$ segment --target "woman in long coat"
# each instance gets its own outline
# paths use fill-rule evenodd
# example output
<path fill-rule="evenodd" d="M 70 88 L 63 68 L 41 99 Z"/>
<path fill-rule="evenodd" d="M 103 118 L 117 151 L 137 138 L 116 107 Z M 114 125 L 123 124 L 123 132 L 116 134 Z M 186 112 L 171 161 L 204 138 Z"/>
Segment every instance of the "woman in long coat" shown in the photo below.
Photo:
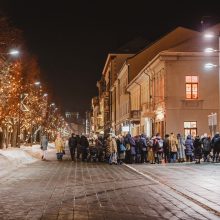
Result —
<path fill-rule="evenodd" d="M 201 157 L 202 159 L 202 145 L 201 143 L 199 135 L 198 137 L 197 135 L 193 144 L 194 146 L 194 151 L 195 155 L 196 163 L 200 163 Z"/>
<path fill-rule="evenodd" d="M 178 161 L 181 162 L 185 162 L 185 149 L 184 140 L 182 136 L 180 135 L 182 134 L 177 134 L 178 148 L 177 155 L 178 153 Z"/>
<path fill-rule="evenodd" d="M 60 134 L 58 134 L 56 139 L 55 142 L 55 146 L 57 153 L 57 158 L 58 160 L 62 160 L 64 151 L 64 141 L 62 139 Z"/>
<path fill-rule="evenodd" d="M 48 145 L 48 140 L 46 135 L 44 134 L 41 138 L 41 143 L 40 141 L 41 147 L 42 152 L 43 150 L 42 160 L 46 160 L 47 149 Z"/>
<path fill-rule="evenodd" d="M 117 164 L 117 145 L 115 137 L 115 135 L 111 135 L 109 138 L 109 144 L 108 142 L 110 152 L 111 154 L 109 160 L 110 165 L 113 164 Z"/>
<path fill-rule="evenodd" d="M 186 160 L 188 162 L 192 162 L 193 150 L 194 149 L 193 145 L 193 141 L 190 134 L 189 136 L 188 134 L 186 141 L 185 140 L 185 144 L 186 150 L 185 148 Z"/>

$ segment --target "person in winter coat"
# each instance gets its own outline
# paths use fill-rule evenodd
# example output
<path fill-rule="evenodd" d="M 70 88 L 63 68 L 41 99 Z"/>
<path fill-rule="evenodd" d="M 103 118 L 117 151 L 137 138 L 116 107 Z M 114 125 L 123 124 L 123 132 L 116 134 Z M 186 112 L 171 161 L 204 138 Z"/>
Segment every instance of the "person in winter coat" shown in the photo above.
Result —
<path fill-rule="evenodd" d="M 125 153 L 126 149 L 124 145 L 124 139 L 122 135 L 119 135 L 116 141 L 117 145 L 118 159 L 119 164 L 122 164 L 124 162 L 125 158 Z"/>
<path fill-rule="evenodd" d="M 218 133 L 216 133 L 212 140 L 213 154 L 213 162 L 217 162 L 219 161 L 220 145 L 220 134 Z"/>
<path fill-rule="evenodd" d="M 165 137 L 163 144 L 164 154 L 165 163 L 170 163 L 170 158 L 169 143 L 169 134 L 166 134 Z"/>
<path fill-rule="evenodd" d="M 57 137 L 55 141 L 55 146 L 57 153 L 57 158 L 58 160 L 62 160 L 64 151 L 64 143 L 63 139 L 62 139 L 60 134 L 58 133 Z"/>
<path fill-rule="evenodd" d="M 193 149 L 194 149 L 193 145 L 193 141 L 191 137 L 191 135 L 188 135 L 186 140 L 185 143 L 185 149 L 186 161 L 188 162 L 192 162 L 193 158 Z"/>
<path fill-rule="evenodd" d="M 174 133 L 171 133 L 169 139 L 168 138 L 169 142 L 169 149 L 171 156 L 170 154 L 171 158 L 171 163 L 175 163 L 176 162 L 178 147 L 178 142 L 176 137 L 175 137 Z"/>
<path fill-rule="evenodd" d="M 42 160 L 46 160 L 47 151 L 48 143 L 47 135 L 45 134 L 43 134 L 41 138 L 40 144 L 41 146 L 42 152 L 43 150 Z"/>
<path fill-rule="evenodd" d="M 146 163 L 147 161 L 147 140 L 145 135 L 143 133 L 140 137 L 138 145 L 140 146 L 141 152 L 141 163 Z"/>
<path fill-rule="evenodd" d="M 202 145 L 202 149 L 203 153 L 204 162 L 208 162 L 209 160 L 208 155 L 210 154 L 211 148 L 211 138 L 205 133 L 201 140 Z"/>
<path fill-rule="evenodd" d="M 155 163 L 154 152 L 153 144 L 154 140 L 156 137 L 152 137 L 152 138 L 148 143 L 148 151 L 147 160 L 152 164 L 154 164 Z"/>
<path fill-rule="evenodd" d="M 109 146 L 110 154 L 109 163 L 110 165 L 115 164 L 117 165 L 117 146 L 116 139 L 115 135 L 110 135 L 108 144 Z"/>
<path fill-rule="evenodd" d="M 157 133 L 156 136 L 156 143 L 154 144 L 158 145 L 156 147 L 156 158 L 155 162 L 159 163 L 157 164 L 162 163 L 163 153 L 163 139 L 161 138 L 159 133 Z"/>
<path fill-rule="evenodd" d="M 76 137 L 74 133 L 71 134 L 73 135 L 69 138 L 68 142 L 71 158 L 73 162 L 75 158 L 75 154 L 77 146 L 77 141 Z"/>
<path fill-rule="evenodd" d="M 76 135 L 77 147 L 77 160 L 80 160 L 81 152 L 80 140 L 80 136 L 78 135 Z"/>
<path fill-rule="evenodd" d="M 134 138 L 132 136 L 131 138 L 131 134 L 128 139 L 130 145 L 131 153 L 130 151 L 131 155 L 131 163 L 135 163 L 136 157 L 136 143 Z"/>
<path fill-rule="evenodd" d="M 132 162 L 131 159 L 131 146 L 130 142 L 131 136 L 130 134 L 127 134 L 124 139 L 124 142 L 126 149 L 125 162 L 127 163 L 131 163 Z"/>
<path fill-rule="evenodd" d="M 202 145 L 200 139 L 199 135 L 198 137 L 197 135 L 196 137 L 193 144 L 194 148 L 194 152 L 196 161 L 196 164 L 200 164 L 200 161 L 202 157 Z"/>
<path fill-rule="evenodd" d="M 86 160 L 87 159 L 87 155 L 89 144 L 88 140 L 86 136 L 82 135 L 80 139 L 80 142 L 79 143 L 81 147 L 82 153 L 82 161 Z"/>
<path fill-rule="evenodd" d="M 185 160 L 185 149 L 184 140 L 182 136 L 180 135 L 182 134 L 177 134 L 178 148 L 178 153 L 177 151 L 178 155 L 178 161 L 180 162 L 184 162 Z"/>

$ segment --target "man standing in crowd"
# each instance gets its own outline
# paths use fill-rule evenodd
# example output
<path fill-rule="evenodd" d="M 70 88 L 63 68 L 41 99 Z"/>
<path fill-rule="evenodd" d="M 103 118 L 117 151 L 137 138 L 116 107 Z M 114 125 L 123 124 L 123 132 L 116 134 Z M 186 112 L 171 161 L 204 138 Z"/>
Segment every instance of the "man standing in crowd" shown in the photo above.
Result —
<path fill-rule="evenodd" d="M 77 146 L 77 141 L 76 137 L 74 133 L 72 133 L 72 135 L 69 139 L 69 143 L 68 141 L 70 153 L 72 161 L 76 160 L 75 159 L 75 154 Z"/>

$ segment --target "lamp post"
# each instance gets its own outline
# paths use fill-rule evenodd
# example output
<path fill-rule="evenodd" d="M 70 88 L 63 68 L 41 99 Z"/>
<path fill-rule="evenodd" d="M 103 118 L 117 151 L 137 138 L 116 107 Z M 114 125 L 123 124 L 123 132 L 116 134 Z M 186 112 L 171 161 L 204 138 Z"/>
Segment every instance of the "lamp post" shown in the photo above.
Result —
<path fill-rule="evenodd" d="M 218 64 L 208 63 L 207 63 L 203 66 L 208 70 L 210 70 L 217 67 L 218 69 L 218 86 L 219 90 L 218 97 L 218 128 L 220 132 L 220 35 L 216 35 L 212 33 L 205 33 L 204 36 L 205 39 L 209 40 L 213 40 L 214 38 L 218 38 L 218 49 L 214 49 L 210 47 L 206 48 L 204 51 L 205 53 L 210 54 L 214 53 L 218 53 Z M 215 118 L 217 117 L 215 114 Z M 217 120 L 215 120 L 216 122 L 217 124 Z"/>

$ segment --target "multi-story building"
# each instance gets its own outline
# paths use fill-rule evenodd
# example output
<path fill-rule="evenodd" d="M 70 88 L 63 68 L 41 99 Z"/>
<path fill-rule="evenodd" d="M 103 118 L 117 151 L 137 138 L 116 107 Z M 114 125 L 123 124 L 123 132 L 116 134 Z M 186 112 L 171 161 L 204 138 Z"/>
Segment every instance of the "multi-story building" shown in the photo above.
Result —
<path fill-rule="evenodd" d="M 131 119 L 130 130 L 133 136 L 144 132 L 149 136 L 158 132 L 162 135 L 172 132 L 184 134 L 199 135 L 209 132 L 208 119 L 208 115 L 219 112 L 219 75 L 217 69 L 208 71 L 204 68 L 204 64 L 211 61 L 214 63 L 218 62 L 216 54 L 207 56 L 203 51 L 206 46 L 218 48 L 218 44 L 217 39 L 210 42 L 205 42 L 202 34 L 191 30 L 179 27 L 148 47 L 138 55 L 142 54 L 145 59 L 145 66 L 138 66 L 139 61 L 135 67 L 130 62 L 130 66 L 139 71 L 134 71 L 130 68 L 129 76 L 130 80 L 127 90 L 130 94 L 131 106 Z M 134 124 L 133 119 L 136 120 Z"/>
<path fill-rule="evenodd" d="M 100 108 L 99 97 L 93 97 L 92 100 L 92 108 L 91 125 L 91 132 L 94 134 L 100 134 L 104 133 L 104 122 L 103 115 L 101 113 Z"/>
<path fill-rule="evenodd" d="M 117 134 L 130 132 L 133 135 L 138 135 L 145 132 L 148 136 L 159 133 L 163 136 L 167 133 L 173 132 L 184 134 L 200 135 L 209 132 L 208 117 L 211 113 L 220 113 L 219 94 L 220 92 L 218 68 L 208 71 L 204 68 L 204 63 L 209 62 L 218 63 L 218 57 L 216 53 L 208 56 L 204 53 L 203 49 L 207 47 L 219 48 L 217 38 L 211 42 L 205 42 L 201 33 L 187 28 L 178 27 L 158 40 L 134 55 L 132 54 L 109 54 L 104 67 L 101 80 L 97 84 L 99 91 L 99 104 L 100 118 L 102 118 L 105 133 L 112 132 Z M 220 30 L 218 25 L 209 30 Z"/>
<path fill-rule="evenodd" d="M 133 54 L 120 54 L 122 53 L 116 54 L 109 54 L 103 69 L 101 83 L 100 80 L 98 85 L 99 91 L 102 84 L 104 89 L 104 90 L 99 93 L 100 105 L 100 109 L 104 109 L 102 115 L 104 115 L 104 131 L 106 134 L 111 132 L 115 132 L 116 122 L 115 124 L 116 114 L 116 93 L 115 82 L 116 82 L 121 68 L 126 59 L 132 55 Z"/>

